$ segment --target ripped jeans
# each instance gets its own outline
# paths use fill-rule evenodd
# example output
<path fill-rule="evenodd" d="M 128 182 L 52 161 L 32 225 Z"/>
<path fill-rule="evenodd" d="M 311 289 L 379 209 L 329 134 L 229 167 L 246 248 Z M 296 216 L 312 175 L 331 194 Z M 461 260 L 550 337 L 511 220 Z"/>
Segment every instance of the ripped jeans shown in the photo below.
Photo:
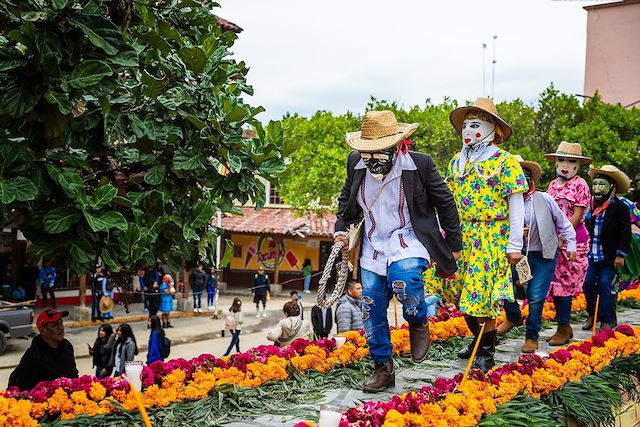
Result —
<path fill-rule="evenodd" d="M 422 258 L 409 258 L 393 262 L 387 269 L 387 276 L 382 276 L 365 269 L 361 269 L 361 280 L 363 292 L 362 303 L 362 316 L 370 352 L 372 358 L 375 362 L 384 363 L 392 357 L 392 347 L 387 312 L 389 302 L 395 293 L 397 299 L 402 305 L 404 319 L 411 325 L 421 325 L 427 315 L 427 306 L 425 301 L 423 273 L 427 267 L 428 261 Z"/>

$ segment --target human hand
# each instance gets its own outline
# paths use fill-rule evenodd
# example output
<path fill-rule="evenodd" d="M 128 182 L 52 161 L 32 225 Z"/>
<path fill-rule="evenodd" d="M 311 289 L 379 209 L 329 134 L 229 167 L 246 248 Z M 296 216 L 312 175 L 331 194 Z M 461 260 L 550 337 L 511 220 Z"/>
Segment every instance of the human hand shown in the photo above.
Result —
<path fill-rule="evenodd" d="M 514 265 L 515 265 L 522 259 L 522 255 L 521 252 L 514 252 L 510 253 L 507 253 L 507 256 L 509 264 L 513 266 Z"/>
<path fill-rule="evenodd" d="M 625 262 L 625 258 L 620 256 L 617 256 L 614 261 L 614 267 L 616 268 L 620 268 L 624 267 Z"/>
<path fill-rule="evenodd" d="M 562 235 L 559 235 L 558 238 L 558 243 L 559 247 L 562 247 L 564 244 L 564 239 Z"/>
<path fill-rule="evenodd" d="M 100 373 L 102 377 L 106 376 L 107 371 L 105 370 L 107 369 L 103 368 Z"/>
<path fill-rule="evenodd" d="M 567 259 L 570 261 L 575 261 L 577 258 L 577 252 L 573 251 L 568 251 L 567 254 Z"/>
<path fill-rule="evenodd" d="M 528 237 L 529 231 L 529 227 L 524 227 L 523 232 L 523 237 L 526 238 Z"/>
<path fill-rule="evenodd" d="M 456 261 L 460 259 L 461 255 L 461 252 L 460 251 L 457 251 L 453 252 L 454 259 L 456 260 Z"/>
<path fill-rule="evenodd" d="M 344 252 L 348 251 L 349 245 L 349 240 L 348 235 L 337 235 L 334 239 L 334 244 L 340 242 L 344 242 L 344 245 L 343 245 L 341 250 Z"/>

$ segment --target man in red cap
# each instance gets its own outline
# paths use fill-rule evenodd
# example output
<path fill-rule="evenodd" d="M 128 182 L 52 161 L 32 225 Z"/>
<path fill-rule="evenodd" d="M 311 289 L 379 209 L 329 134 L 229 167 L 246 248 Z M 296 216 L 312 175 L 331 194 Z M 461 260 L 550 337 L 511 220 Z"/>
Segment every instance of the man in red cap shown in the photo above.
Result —
<path fill-rule="evenodd" d="M 33 340 L 31 345 L 24 354 L 19 364 L 11 374 L 9 380 L 8 387 L 16 386 L 21 390 L 32 390 L 40 381 L 51 381 L 58 378 L 77 378 L 78 376 L 72 344 L 64 338 L 63 318 L 69 315 L 68 311 L 58 311 L 50 309 L 41 312 L 36 321 L 39 333 Z"/>

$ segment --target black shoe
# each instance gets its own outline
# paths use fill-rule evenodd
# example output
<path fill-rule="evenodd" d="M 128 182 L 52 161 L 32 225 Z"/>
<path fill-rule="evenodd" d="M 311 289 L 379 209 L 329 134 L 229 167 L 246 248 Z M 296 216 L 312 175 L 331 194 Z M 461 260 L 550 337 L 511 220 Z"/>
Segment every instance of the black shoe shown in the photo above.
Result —
<path fill-rule="evenodd" d="M 463 349 L 458 352 L 457 357 L 461 359 L 470 359 L 473 349 L 475 345 L 480 328 L 477 318 L 469 316 L 465 316 L 465 321 L 469 329 L 473 333 L 473 338 L 469 345 Z"/>
<path fill-rule="evenodd" d="M 582 327 L 582 330 L 590 330 L 593 328 L 594 320 L 594 316 L 590 315 L 589 315 Z"/>
<path fill-rule="evenodd" d="M 472 368 L 480 369 L 486 373 L 493 367 L 495 366 L 495 362 L 494 357 L 497 338 L 497 333 L 495 329 L 494 331 L 485 332 L 482 337 L 475 360 L 472 366 Z"/>

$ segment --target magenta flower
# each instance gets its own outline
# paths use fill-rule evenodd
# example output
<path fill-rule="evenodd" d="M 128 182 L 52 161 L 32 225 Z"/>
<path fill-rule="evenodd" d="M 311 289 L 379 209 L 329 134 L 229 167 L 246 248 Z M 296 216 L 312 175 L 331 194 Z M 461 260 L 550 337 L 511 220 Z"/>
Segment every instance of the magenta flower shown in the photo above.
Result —
<path fill-rule="evenodd" d="M 620 324 L 622 325 L 618 325 L 615 329 L 615 331 L 623 334 L 627 336 L 631 336 L 631 337 L 635 336 L 635 333 L 633 329 L 630 325 L 626 324 Z"/>

